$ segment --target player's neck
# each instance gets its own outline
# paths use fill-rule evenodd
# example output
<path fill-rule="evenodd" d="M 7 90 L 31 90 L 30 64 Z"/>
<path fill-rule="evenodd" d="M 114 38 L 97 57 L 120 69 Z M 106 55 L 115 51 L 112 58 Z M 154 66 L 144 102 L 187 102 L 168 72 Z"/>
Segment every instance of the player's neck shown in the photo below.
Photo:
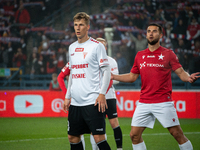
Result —
<path fill-rule="evenodd" d="M 148 47 L 151 52 L 155 51 L 156 50 L 160 47 L 160 43 L 159 42 L 154 45 L 152 45 L 148 44 Z"/>
<path fill-rule="evenodd" d="M 78 43 L 82 43 L 86 42 L 89 38 L 89 36 L 87 35 L 82 38 L 78 38 Z"/>

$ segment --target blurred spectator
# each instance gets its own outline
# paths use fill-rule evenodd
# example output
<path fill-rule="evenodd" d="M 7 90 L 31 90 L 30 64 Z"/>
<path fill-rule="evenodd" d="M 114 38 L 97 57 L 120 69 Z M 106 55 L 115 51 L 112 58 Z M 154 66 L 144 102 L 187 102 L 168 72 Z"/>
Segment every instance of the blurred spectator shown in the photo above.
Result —
<path fill-rule="evenodd" d="M 172 30 L 173 32 L 172 22 L 167 22 L 165 25 L 165 34 L 167 38 L 170 38 L 171 34 Z"/>
<path fill-rule="evenodd" d="M 145 0 L 145 8 L 150 14 L 154 14 L 156 9 L 153 5 L 152 6 L 151 0 Z"/>
<path fill-rule="evenodd" d="M 2 67 L 3 68 L 7 68 L 8 64 L 8 53 L 6 49 L 5 50 L 5 45 L 1 44 L 0 49 L 0 69 Z"/>
<path fill-rule="evenodd" d="M 9 42 L 7 46 L 8 58 L 8 66 L 6 67 L 11 68 L 13 67 L 13 62 L 12 64 L 14 54 L 14 50 L 12 46 L 12 42 Z"/>
<path fill-rule="evenodd" d="M 122 43 L 125 43 L 127 47 L 130 47 L 131 45 L 131 39 L 129 35 L 129 32 L 125 31 L 127 32 L 123 32 L 122 31 L 121 36 Z"/>
<path fill-rule="evenodd" d="M 192 20 L 192 19 L 194 16 L 193 17 L 193 12 L 192 11 L 188 11 L 187 15 L 185 16 L 186 18 L 186 22 L 185 20 L 186 26 L 189 26 L 191 24 Z"/>
<path fill-rule="evenodd" d="M 193 17 L 192 20 L 191 24 L 187 27 L 187 37 L 191 39 L 197 39 L 199 37 L 200 33 L 200 26 L 197 21 L 195 17 Z"/>
<path fill-rule="evenodd" d="M 18 52 L 14 55 L 13 60 L 13 64 L 14 62 L 13 67 L 19 67 L 24 66 L 27 58 L 25 54 L 22 53 L 22 49 L 20 48 L 18 48 L 17 51 Z"/>
<path fill-rule="evenodd" d="M 179 12 L 176 12 L 174 16 L 173 22 L 173 26 L 174 30 L 178 25 L 178 22 L 180 18 L 180 16 Z"/>
<path fill-rule="evenodd" d="M 29 24 L 30 22 L 30 16 L 28 11 L 23 7 L 23 3 L 21 3 L 19 9 L 16 11 L 15 16 L 15 22 L 18 23 L 25 24 Z M 20 26 L 20 29 L 24 29 L 26 27 Z"/>
<path fill-rule="evenodd" d="M 124 59 L 126 58 L 122 56 L 121 52 L 117 52 L 116 57 L 116 61 L 118 65 L 119 72 L 120 74 L 125 73 L 128 71 L 128 64 L 126 59 Z"/>
<path fill-rule="evenodd" d="M 178 53 L 177 56 L 179 59 L 180 64 L 182 65 L 185 70 L 186 70 L 190 69 L 188 68 L 189 60 L 189 56 L 190 58 L 189 54 L 185 53 L 184 49 L 185 50 L 186 50 L 190 48 L 191 47 L 189 43 L 182 39 L 178 39 L 177 46 L 176 44 L 175 49 L 178 49 L 182 51 Z"/>
<path fill-rule="evenodd" d="M 26 44 L 23 38 L 21 38 L 20 41 L 19 46 L 22 50 L 22 54 L 23 52 L 26 56 L 27 54 Z"/>
<path fill-rule="evenodd" d="M 42 74 L 40 75 L 45 74 L 46 74 L 46 69 L 45 71 L 46 66 L 45 68 L 45 63 L 42 55 L 40 55 L 38 61 L 39 74 Z"/>
<path fill-rule="evenodd" d="M 49 90 L 52 91 L 61 91 L 61 89 L 57 80 L 57 73 L 53 73 L 52 75 L 52 79 L 49 86 Z"/>
<path fill-rule="evenodd" d="M 66 57 L 66 53 L 62 47 L 58 49 L 57 60 L 58 61 L 57 64 L 57 73 L 60 73 L 61 69 L 64 67 L 67 62 Z"/>
<path fill-rule="evenodd" d="M 46 70 L 47 74 L 57 73 L 55 72 L 57 72 L 56 68 L 57 64 L 57 61 L 55 55 L 50 55 L 49 59 L 47 59 L 46 66 Z"/>
<path fill-rule="evenodd" d="M 196 40 L 194 46 L 195 44 L 195 49 L 194 50 L 195 54 L 192 55 L 192 58 L 190 58 L 189 63 L 189 73 L 200 72 L 200 41 L 198 40 Z"/>
<path fill-rule="evenodd" d="M 11 4 L 11 1 L 7 1 L 3 6 L 4 11 L 13 11 L 14 9 L 14 5 Z"/>
<path fill-rule="evenodd" d="M 38 62 L 37 53 L 33 52 L 32 54 L 32 58 L 28 61 L 31 61 L 29 62 L 30 66 L 30 73 L 31 77 L 35 78 L 34 77 L 34 75 L 40 74 L 39 73 L 39 67 Z"/>
<path fill-rule="evenodd" d="M 135 44 L 135 54 L 137 54 L 137 52 L 143 50 L 147 48 L 147 39 L 142 37 L 142 34 L 140 33 L 137 34 L 137 37 L 135 37 L 132 33 L 128 34 L 130 35 L 131 39 Z"/>
<path fill-rule="evenodd" d="M 172 32 L 176 34 L 179 34 L 186 35 L 186 32 L 187 26 L 184 24 L 182 19 L 179 19 L 178 24 L 176 28 L 174 28 Z"/>

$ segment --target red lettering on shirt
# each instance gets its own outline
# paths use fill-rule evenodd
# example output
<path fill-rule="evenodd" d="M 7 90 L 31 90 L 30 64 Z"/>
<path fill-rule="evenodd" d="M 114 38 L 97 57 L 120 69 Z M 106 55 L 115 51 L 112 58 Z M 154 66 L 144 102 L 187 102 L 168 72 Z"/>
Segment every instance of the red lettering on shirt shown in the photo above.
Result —
<path fill-rule="evenodd" d="M 88 64 L 79 64 L 77 65 L 72 65 L 71 68 L 74 69 L 79 69 L 88 68 Z"/>
<path fill-rule="evenodd" d="M 86 78 L 85 73 L 83 74 L 72 74 L 72 79 L 85 78 Z"/>
<path fill-rule="evenodd" d="M 100 59 L 100 63 L 107 62 L 109 60 L 107 59 Z"/>
<path fill-rule="evenodd" d="M 113 71 L 118 68 L 116 67 L 112 68 L 111 67 L 111 71 Z"/>
<path fill-rule="evenodd" d="M 76 47 L 75 52 L 83 52 L 84 50 L 84 48 L 77 48 Z"/>

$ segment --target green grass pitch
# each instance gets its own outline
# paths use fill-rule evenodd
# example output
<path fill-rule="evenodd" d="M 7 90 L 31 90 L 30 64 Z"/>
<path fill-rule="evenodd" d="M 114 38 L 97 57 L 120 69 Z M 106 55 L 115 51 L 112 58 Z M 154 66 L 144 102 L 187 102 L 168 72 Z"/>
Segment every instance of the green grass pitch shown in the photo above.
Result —
<path fill-rule="evenodd" d="M 0 118 L 0 149 L 3 150 L 69 150 L 70 148 L 69 143 L 67 137 L 67 118 Z M 143 134 L 143 138 L 146 144 L 148 150 L 179 150 L 178 144 L 173 137 L 169 134 L 167 130 L 162 127 L 157 120 L 153 129 L 146 129 Z M 191 141 L 195 150 L 200 150 L 200 119 L 180 119 L 181 126 L 185 134 Z M 129 133 L 131 128 L 130 123 L 131 125 L 131 118 L 119 118 L 120 125 L 123 133 L 123 150 L 132 150 L 131 139 L 130 141 Z M 107 124 L 106 126 L 107 138 L 112 150 L 116 150 L 116 147 L 113 134 L 113 132 L 107 118 L 106 120 Z M 90 138 L 89 135 L 85 135 L 86 150 L 91 150 Z"/>

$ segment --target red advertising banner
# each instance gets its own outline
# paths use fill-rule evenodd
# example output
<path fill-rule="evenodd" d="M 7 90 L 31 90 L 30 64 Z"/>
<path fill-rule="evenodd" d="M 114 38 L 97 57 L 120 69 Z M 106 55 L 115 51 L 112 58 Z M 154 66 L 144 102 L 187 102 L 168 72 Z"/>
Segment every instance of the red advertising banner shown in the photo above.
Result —
<path fill-rule="evenodd" d="M 63 92 L 52 91 L 46 90 L 15 90 L 11 91 L 0 91 L 0 117 L 67 117 L 67 114 L 62 111 L 62 105 L 64 101 L 64 96 Z M 174 101 L 175 107 L 177 111 L 179 118 L 200 118 L 200 91 L 173 91 L 172 97 Z M 117 101 L 117 105 L 118 117 L 132 117 L 133 114 L 139 100 L 140 95 L 140 91 L 116 91 Z"/>

